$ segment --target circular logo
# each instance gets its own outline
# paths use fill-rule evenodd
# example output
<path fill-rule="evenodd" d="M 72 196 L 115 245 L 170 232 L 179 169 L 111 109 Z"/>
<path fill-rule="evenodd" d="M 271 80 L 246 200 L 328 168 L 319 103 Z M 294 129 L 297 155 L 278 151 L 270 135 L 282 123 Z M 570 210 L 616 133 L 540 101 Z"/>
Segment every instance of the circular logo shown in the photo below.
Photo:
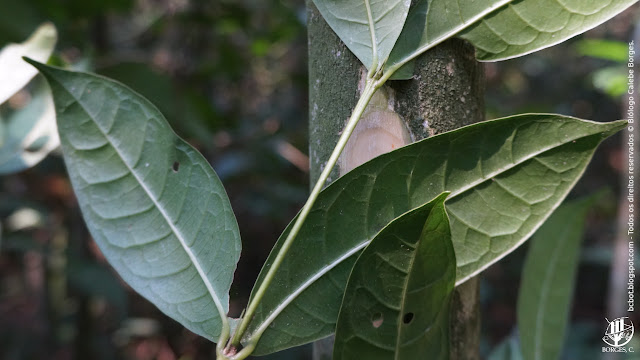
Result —
<path fill-rule="evenodd" d="M 632 321 L 627 317 L 621 317 L 615 319 L 611 321 L 605 318 L 607 320 L 608 324 L 602 340 L 607 344 L 614 347 L 621 347 L 625 345 L 630 342 L 634 333 L 634 327 Z"/>

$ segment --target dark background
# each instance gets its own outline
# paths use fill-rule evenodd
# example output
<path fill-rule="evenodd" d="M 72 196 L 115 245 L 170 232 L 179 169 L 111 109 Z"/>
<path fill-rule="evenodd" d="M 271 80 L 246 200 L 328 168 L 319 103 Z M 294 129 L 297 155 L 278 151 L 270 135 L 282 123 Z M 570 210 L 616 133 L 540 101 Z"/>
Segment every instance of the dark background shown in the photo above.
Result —
<path fill-rule="evenodd" d="M 60 33 L 54 59 L 117 79 L 143 94 L 159 107 L 177 133 L 199 149 L 209 160 L 226 187 L 241 230 L 244 249 L 231 292 L 231 315 L 238 315 L 246 303 L 251 287 L 274 241 L 305 200 L 308 188 L 307 133 L 307 48 L 304 1 L 300 0 L 111 0 L 34 0 L 26 1 L 0 0 L 0 45 L 23 41 L 41 22 L 52 21 Z M 213 359 L 214 345 L 182 328 L 128 288 L 110 269 L 86 230 L 59 154 L 53 154 L 35 167 L 17 174 L 0 177 L 0 220 L 4 224 L 0 247 L 0 359 L 134 359 L 138 360 Z M 623 118 L 622 92 L 626 91 L 626 64 L 582 54 L 603 48 L 584 41 L 598 39 L 627 42 L 633 37 L 637 6 L 603 25 L 564 44 L 522 58 L 486 65 L 487 89 L 487 119 L 527 112 L 555 112 L 601 122 Z M 590 194 L 603 188 L 611 189 L 589 216 L 564 354 L 565 359 L 599 359 L 604 329 L 613 239 L 615 235 L 622 154 L 619 135 L 604 143 L 570 197 Z M 481 297 L 483 328 L 482 350 L 484 355 L 514 331 L 519 281 L 526 245 L 483 273 Z M 5 221 L 18 210 L 34 209 L 38 219 L 26 229 L 11 229 Z M 309 346 L 267 357 L 271 359 L 310 359 Z"/>

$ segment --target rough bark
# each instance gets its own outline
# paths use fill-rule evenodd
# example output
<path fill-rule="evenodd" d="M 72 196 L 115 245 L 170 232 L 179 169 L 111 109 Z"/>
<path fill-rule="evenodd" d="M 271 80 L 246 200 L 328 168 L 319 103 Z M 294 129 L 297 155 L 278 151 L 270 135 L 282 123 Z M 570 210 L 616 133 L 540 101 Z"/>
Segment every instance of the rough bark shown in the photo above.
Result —
<path fill-rule="evenodd" d="M 432 135 L 484 120 L 484 81 L 482 67 L 475 59 L 473 47 L 460 40 L 448 40 L 417 59 L 415 76 L 412 80 L 400 81 L 391 81 L 385 90 L 388 94 L 389 108 L 400 116 L 411 133 L 411 138 L 416 141 Z M 364 67 L 339 39 L 322 18 L 313 4 L 307 0 L 309 50 L 310 143 L 311 177 L 312 183 L 316 180 L 331 152 L 359 96 L 358 85 Z M 478 360 L 479 336 L 478 279 L 473 279 L 456 288 L 453 298 L 453 310 L 451 316 L 451 360 Z M 328 338 L 314 344 L 313 360 L 331 359 L 332 339 Z M 335 168 L 329 181 L 334 180 L 339 176 L 339 170 Z"/>
<path fill-rule="evenodd" d="M 309 122 L 310 142 L 310 174 L 312 187 L 318 177 L 337 142 L 338 138 L 358 99 L 358 85 L 361 65 L 358 60 L 339 39 L 323 19 L 313 4 L 307 0 L 309 60 L 309 108 L 310 118 Z M 338 172 L 336 168 L 328 180 L 329 183 L 337 178 Z"/>

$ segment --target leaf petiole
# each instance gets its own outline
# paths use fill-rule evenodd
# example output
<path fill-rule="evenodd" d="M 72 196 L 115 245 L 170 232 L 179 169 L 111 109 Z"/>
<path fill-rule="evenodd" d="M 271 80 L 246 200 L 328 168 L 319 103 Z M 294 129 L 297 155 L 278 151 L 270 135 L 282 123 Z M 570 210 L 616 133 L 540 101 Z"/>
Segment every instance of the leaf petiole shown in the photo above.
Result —
<path fill-rule="evenodd" d="M 226 349 L 227 353 L 231 349 L 238 349 L 242 338 L 262 299 L 267 289 L 274 279 L 275 275 L 301 228 L 336 163 L 369 102 L 374 94 L 386 81 L 374 76 L 368 78 L 365 87 L 355 107 L 349 120 L 321 174 L 314 186 L 309 197 L 300 212 L 298 217 L 264 279 L 257 290 L 247 309 Z M 228 358 L 235 360 L 240 360 L 246 358 L 253 351 L 261 335 L 267 328 L 268 324 L 264 324 L 250 336 L 242 350 Z"/>

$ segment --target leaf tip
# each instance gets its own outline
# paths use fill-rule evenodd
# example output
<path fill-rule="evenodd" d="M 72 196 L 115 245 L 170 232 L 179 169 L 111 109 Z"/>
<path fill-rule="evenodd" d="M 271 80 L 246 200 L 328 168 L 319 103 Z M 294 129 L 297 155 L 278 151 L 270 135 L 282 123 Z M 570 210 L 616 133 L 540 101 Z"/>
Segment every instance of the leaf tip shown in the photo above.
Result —
<path fill-rule="evenodd" d="M 451 191 L 444 191 L 433 200 L 437 200 L 438 203 L 443 203 L 447 200 L 451 193 Z"/>
<path fill-rule="evenodd" d="M 22 59 L 26 62 L 33 66 L 49 81 L 51 81 L 51 79 L 52 71 L 56 69 L 56 68 L 49 66 L 44 63 L 38 61 L 26 56 L 23 56 Z"/>
<path fill-rule="evenodd" d="M 606 138 L 618 132 L 623 129 L 628 125 L 628 121 L 624 119 L 620 120 L 614 121 L 610 123 L 610 127 L 608 130 L 603 133 L 604 137 Z"/>
<path fill-rule="evenodd" d="M 35 60 L 34 60 L 27 56 L 22 56 L 22 59 L 26 62 L 35 67 L 39 70 L 41 70 L 45 65 Z"/>

